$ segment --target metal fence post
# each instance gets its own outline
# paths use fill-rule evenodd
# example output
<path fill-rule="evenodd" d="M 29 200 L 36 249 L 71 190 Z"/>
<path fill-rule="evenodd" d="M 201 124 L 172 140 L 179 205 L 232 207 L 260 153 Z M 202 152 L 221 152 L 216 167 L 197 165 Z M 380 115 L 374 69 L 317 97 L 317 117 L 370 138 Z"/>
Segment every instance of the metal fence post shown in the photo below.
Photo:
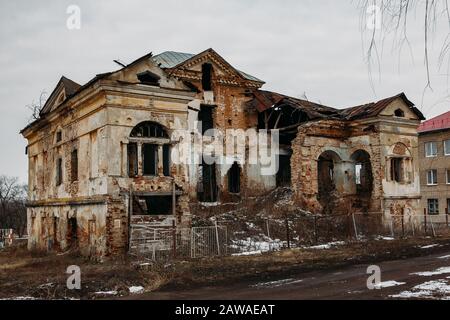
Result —
<path fill-rule="evenodd" d="M 402 230 L 402 236 L 404 239 L 405 235 L 405 231 L 404 218 L 404 211 L 402 210 L 401 222 Z"/>
<path fill-rule="evenodd" d="M 354 213 L 352 213 L 353 227 L 354 227 L 355 237 L 357 241 L 359 241 L 359 237 L 357 227 Z"/>
<path fill-rule="evenodd" d="M 317 220 L 317 216 L 314 216 L 314 230 L 315 244 L 318 244 L 318 235 Z"/>
<path fill-rule="evenodd" d="M 291 247 L 290 242 L 290 236 L 289 223 L 287 215 L 285 217 L 286 232 L 287 240 L 288 249 L 292 248 Z"/>
<path fill-rule="evenodd" d="M 449 208 L 446 208 L 445 210 L 446 222 L 446 226 L 449 227 Z"/>
<path fill-rule="evenodd" d="M 172 221 L 172 228 L 173 244 L 173 257 L 176 258 L 176 253 L 177 249 L 176 244 L 176 230 L 175 221 Z"/>
<path fill-rule="evenodd" d="M 220 249 L 220 244 L 219 237 L 218 228 L 217 219 L 215 219 L 215 230 L 216 236 L 217 248 L 218 256 L 222 255 L 221 254 Z"/>
<path fill-rule="evenodd" d="M 424 208 L 424 226 L 425 236 L 427 233 L 427 210 L 428 209 Z"/>

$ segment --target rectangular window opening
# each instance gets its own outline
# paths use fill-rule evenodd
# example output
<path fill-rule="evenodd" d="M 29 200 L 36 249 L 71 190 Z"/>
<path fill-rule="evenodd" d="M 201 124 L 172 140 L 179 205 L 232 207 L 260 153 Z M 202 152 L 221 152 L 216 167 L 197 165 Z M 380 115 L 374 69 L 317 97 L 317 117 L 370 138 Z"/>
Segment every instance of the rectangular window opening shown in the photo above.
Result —
<path fill-rule="evenodd" d="M 158 145 L 150 144 L 144 144 L 142 149 L 143 157 L 143 174 L 149 176 L 156 176 L 158 173 Z"/>
<path fill-rule="evenodd" d="M 128 173 L 129 177 L 136 177 L 138 174 L 138 165 L 137 148 L 137 144 L 135 143 L 131 143 L 127 145 L 128 165 Z"/>
<path fill-rule="evenodd" d="M 78 153 L 77 149 L 76 149 L 72 151 L 71 156 L 71 182 L 79 181 L 78 180 Z"/>
<path fill-rule="evenodd" d="M 172 200 L 173 202 L 172 196 L 160 196 L 156 195 L 154 196 L 135 196 L 133 200 L 133 215 L 149 216 L 170 215 L 172 214 Z"/>
<path fill-rule="evenodd" d="M 391 161 L 391 180 L 394 181 L 399 182 L 403 182 L 403 159 L 401 158 L 392 158 Z"/>
<path fill-rule="evenodd" d="M 57 160 L 56 173 L 56 184 L 57 186 L 61 185 L 63 180 L 62 165 L 62 158 L 58 158 Z"/>

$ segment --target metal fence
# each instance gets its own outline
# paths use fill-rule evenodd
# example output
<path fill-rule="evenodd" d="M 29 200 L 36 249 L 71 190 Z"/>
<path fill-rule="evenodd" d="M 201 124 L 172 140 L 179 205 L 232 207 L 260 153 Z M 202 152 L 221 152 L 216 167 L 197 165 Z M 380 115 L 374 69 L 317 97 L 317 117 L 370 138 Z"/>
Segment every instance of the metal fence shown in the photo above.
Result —
<path fill-rule="evenodd" d="M 0 229 L 0 248 L 6 247 L 11 245 L 13 241 L 13 237 L 14 233 L 13 229 Z"/>
<path fill-rule="evenodd" d="M 159 228 L 136 225 L 132 227 L 130 242 L 130 254 L 140 259 L 158 261 L 165 261 L 176 258 L 198 258 L 228 255 L 228 250 L 227 227 L 217 225 L 204 227 L 182 228 Z"/>
<path fill-rule="evenodd" d="M 384 217 L 382 213 L 356 214 L 346 215 L 314 215 L 274 218 L 255 217 L 238 219 L 228 216 L 224 218 L 216 217 L 210 220 L 211 225 L 180 229 L 175 227 L 163 228 L 158 228 L 135 225 L 132 229 L 130 248 L 130 253 L 141 259 L 146 259 L 156 261 L 165 261 L 176 258 L 199 258 L 230 255 L 246 255 L 292 248 L 306 248 L 347 241 L 357 241 L 387 238 L 401 238 L 417 236 L 435 236 L 450 234 L 449 215 L 435 216 L 399 215 Z"/>

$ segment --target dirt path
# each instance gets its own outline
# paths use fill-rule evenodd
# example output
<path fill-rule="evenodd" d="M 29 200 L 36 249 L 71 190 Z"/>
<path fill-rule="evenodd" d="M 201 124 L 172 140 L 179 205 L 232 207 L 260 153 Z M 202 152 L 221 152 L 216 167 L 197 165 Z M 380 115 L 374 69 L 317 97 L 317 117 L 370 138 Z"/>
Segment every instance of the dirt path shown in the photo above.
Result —
<path fill-rule="evenodd" d="M 358 265 L 330 270 L 317 271 L 299 274 L 288 279 L 284 278 L 269 282 L 238 283 L 226 286 L 204 287 L 179 291 L 164 291 L 149 293 L 136 297 L 132 299 L 155 300 L 166 299 L 189 300 L 225 300 L 229 299 L 268 300 L 286 299 L 290 300 L 305 299 L 391 299 L 393 295 L 403 294 L 400 298 L 431 298 L 438 299 L 445 298 L 450 299 L 450 251 L 423 257 L 383 262 L 377 264 L 381 269 L 381 276 L 382 286 L 393 286 L 385 287 L 380 290 L 368 290 L 366 283 L 369 276 L 366 272 L 368 265 Z M 424 275 L 417 275 L 413 273 L 432 272 Z M 394 280 L 398 283 L 390 283 Z"/>

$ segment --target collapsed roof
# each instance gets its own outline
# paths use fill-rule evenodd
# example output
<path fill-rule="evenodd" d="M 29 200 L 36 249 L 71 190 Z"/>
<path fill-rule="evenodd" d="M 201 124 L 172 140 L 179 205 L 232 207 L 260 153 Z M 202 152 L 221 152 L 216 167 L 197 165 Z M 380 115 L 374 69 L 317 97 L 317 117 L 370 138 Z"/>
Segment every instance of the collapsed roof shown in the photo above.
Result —
<path fill-rule="evenodd" d="M 378 115 L 391 103 L 397 99 L 401 99 L 420 120 L 424 120 L 425 119 L 423 115 L 406 96 L 403 92 L 399 94 L 379 101 L 353 107 L 342 109 L 338 109 L 326 106 L 306 100 L 299 99 L 274 92 L 259 90 L 253 93 L 253 99 L 247 103 L 247 106 L 256 110 L 261 113 L 270 109 L 282 108 L 285 106 L 300 110 L 307 116 L 308 120 L 328 119 L 347 120 L 354 120 L 374 117 Z"/>

